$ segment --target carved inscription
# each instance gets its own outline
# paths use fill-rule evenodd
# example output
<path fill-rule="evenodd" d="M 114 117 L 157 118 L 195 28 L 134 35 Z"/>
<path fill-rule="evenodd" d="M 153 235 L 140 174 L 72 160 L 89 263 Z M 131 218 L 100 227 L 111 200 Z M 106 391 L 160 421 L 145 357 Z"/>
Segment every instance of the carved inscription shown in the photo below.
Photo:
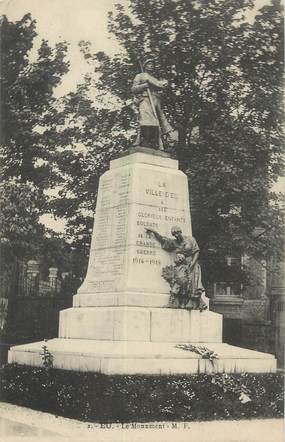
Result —
<path fill-rule="evenodd" d="M 139 227 L 137 235 L 136 246 L 138 246 L 136 250 L 136 254 L 137 256 L 133 258 L 133 264 L 151 265 L 162 265 L 161 261 L 158 257 L 161 246 L 146 235 L 145 228 L 152 228 L 161 231 L 165 225 L 169 225 L 169 227 L 174 224 L 182 225 L 186 223 L 186 220 L 183 209 L 180 209 L 177 216 L 177 210 L 174 211 L 172 202 L 174 199 L 177 203 L 179 199 L 179 194 L 175 192 L 170 188 L 170 184 L 164 181 L 160 181 L 153 187 L 146 186 L 143 192 L 147 198 L 143 207 L 139 209 L 136 215 L 136 225 Z"/>
<path fill-rule="evenodd" d="M 125 249 L 127 245 L 128 205 L 128 200 L 131 176 L 128 172 L 125 174 L 118 174 L 117 176 L 109 178 L 105 176 L 100 184 L 100 193 L 98 200 L 95 218 L 94 259 L 92 265 L 95 276 L 94 287 L 95 291 L 109 291 L 113 290 L 117 279 L 122 275 L 126 256 Z"/>
<path fill-rule="evenodd" d="M 171 198 L 178 199 L 178 195 L 176 193 L 159 190 L 151 189 L 145 189 L 147 195 L 160 197 L 161 198 L 165 197 L 166 198 Z"/>
<path fill-rule="evenodd" d="M 92 269 L 94 290 L 100 292 L 107 292 L 115 290 L 119 282 L 124 281 L 128 264 L 136 266 L 150 266 L 154 269 L 165 265 L 163 252 L 159 243 L 145 233 L 145 228 L 152 228 L 169 235 L 171 226 L 177 224 L 182 227 L 190 222 L 185 213 L 184 203 L 179 193 L 172 188 L 173 182 L 172 177 L 164 181 L 160 181 L 147 175 L 146 183 L 135 174 L 136 170 L 123 172 L 119 170 L 116 174 L 107 174 L 101 179 L 97 203 L 95 219 L 94 239 L 92 249 L 93 257 L 90 263 Z M 160 275 L 159 268 L 153 273 L 146 269 L 146 274 Z M 144 273 L 139 272 L 138 277 Z"/>

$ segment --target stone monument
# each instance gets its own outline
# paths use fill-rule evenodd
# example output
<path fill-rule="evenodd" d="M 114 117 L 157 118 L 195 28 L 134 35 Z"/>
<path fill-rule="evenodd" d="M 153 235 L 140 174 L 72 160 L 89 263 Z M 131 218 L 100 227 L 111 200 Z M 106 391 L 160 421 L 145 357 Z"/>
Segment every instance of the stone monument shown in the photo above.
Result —
<path fill-rule="evenodd" d="M 150 126 L 143 130 L 148 139 L 148 145 L 153 141 L 157 150 L 146 147 L 137 147 L 124 156 L 110 162 L 110 169 L 100 177 L 99 187 L 88 269 L 85 280 L 73 300 L 73 307 L 60 312 L 59 337 L 45 342 L 39 342 L 12 347 L 9 352 L 9 362 L 38 366 L 42 365 L 42 350 L 45 345 L 53 356 L 53 367 L 64 369 L 101 372 L 108 374 L 180 374 L 222 372 L 269 372 L 276 370 L 276 361 L 273 355 L 235 347 L 222 342 L 222 315 L 201 308 L 200 299 L 204 289 L 197 290 L 191 298 L 198 296 L 199 302 L 196 307 L 188 308 L 189 278 L 185 286 L 178 272 L 186 272 L 188 279 L 191 265 L 187 250 L 165 247 L 150 232 L 157 231 L 161 237 L 169 237 L 173 225 L 189 239 L 192 235 L 187 176 L 178 167 L 178 161 L 162 150 L 159 141 L 159 115 L 155 113 L 160 105 L 157 99 L 153 104 L 151 94 L 157 80 L 144 77 L 136 80 L 142 88 L 143 95 L 141 103 L 145 112 L 154 112 Z M 170 289 L 174 295 L 174 284 L 178 282 L 177 289 L 181 296 L 180 302 L 172 304 Z M 176 272 L 175 281 L 166 277 L 166 269 Z M 146 118 L 143 125 L 148 126 Z"/>
<path fill-rule="evenodd" d="M 209 311 L 191 310 L 169 306 L 170 286 L 162 276 L 162 268 L 173 264 L 176 255 L 163 249 L 159 243 L 147 233 L 146 229 L 157 229 L 162 235 L 169 236 L 173 225 L 179 226 L 188 237 L 192 235 L 187 176 L 178 169 L 178 162 L 163 152 L 147 149 L 139 149 L 110 162 L 110 170 L 101 176 L 100 181 L 88 270 L 85 280 L 74 297 L 73 307 L 60 312 L 59 337 L 45 342 L 39 342 L 12 347 L 9 352 L 9 362 L 40 366 L 42 362 L 41 353 L 44 344 L 54 356 L 54 368 L 101 372 L 109 374 L 168 374 L 208 372 L 268 372 L 276 370 L 276 361 L 273 355 L 235 347 L 222 342 L 222 315 Z M 184 350 L 188 344 L 198 348 L 204 346 L 218 355 L 214 360 L 205 358 L 198 352 Z"/>

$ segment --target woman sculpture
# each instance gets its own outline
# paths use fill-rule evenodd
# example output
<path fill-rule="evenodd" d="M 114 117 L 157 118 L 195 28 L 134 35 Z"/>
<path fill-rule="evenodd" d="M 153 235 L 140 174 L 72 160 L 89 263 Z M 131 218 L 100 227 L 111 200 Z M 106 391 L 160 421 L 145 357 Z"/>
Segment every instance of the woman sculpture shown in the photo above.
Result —
<path fill-rule="evenodd" d="M 202 297 L 205 291 L 201 279 L 201 269 L 198 262 L 199 252 L 199 247 L 194 237 L 184 236 L 180 227 L 174 226 L 171 230 L 174 239 L 161 236 L 158 232 L 149 228 L 145 230 L 149 234 L 153 234 L 155 238 L 159 241 L 163 249 L 169 252 L 175 252 L 176 254 L 174 262 L 174 265 L 163 267 L 162 275 L 170 285 L 172 297 L 177 298 L 179 303 L 179 307 L 203 310 L 207 309 L 207 306 Z"/>

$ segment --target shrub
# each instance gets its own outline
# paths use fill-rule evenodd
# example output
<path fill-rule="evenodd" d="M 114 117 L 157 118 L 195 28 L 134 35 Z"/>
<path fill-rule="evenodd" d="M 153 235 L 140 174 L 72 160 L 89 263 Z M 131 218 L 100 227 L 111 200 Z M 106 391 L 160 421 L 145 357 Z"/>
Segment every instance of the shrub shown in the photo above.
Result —
<path fill-rule="evenodd" d="M 11 364 L 2 368 L 0 384 L 1 400 L 68 417 L 95 422 L 124 422 L 212 420 L 219 419 L 266 418 L 281 417 L 283 412 L 283 377 L 282 373 L 262 374 L 203 374 L 179 376 L 111 376 L 95 373 L 86 373 L 54 369 L 49 369 Z"/>

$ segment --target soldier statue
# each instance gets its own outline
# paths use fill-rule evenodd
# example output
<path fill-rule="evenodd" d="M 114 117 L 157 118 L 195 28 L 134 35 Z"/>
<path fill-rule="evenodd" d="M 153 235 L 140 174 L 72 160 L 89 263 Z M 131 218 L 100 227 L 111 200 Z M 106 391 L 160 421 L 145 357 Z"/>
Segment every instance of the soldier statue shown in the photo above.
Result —
<path fill-rule="evenodd" d="M 135 144 L 140 146 L 163 150 L 164 150 L 164 143 L 173 143 L 178 141 L 177 131 L 173 129 L 167 120 L 165 115 L 161 107 L 161 96 L 162 92 L 167 87 L 167 80 L 158 80 L 153 76 L 154 68 L 154 63 L 152 59 L 147 59 L 144 63 L 141 73 L 137 74 L 133 82 L 132 91 L 135 97 L 136 108 L 138 115 L 138 136 Z"/>

